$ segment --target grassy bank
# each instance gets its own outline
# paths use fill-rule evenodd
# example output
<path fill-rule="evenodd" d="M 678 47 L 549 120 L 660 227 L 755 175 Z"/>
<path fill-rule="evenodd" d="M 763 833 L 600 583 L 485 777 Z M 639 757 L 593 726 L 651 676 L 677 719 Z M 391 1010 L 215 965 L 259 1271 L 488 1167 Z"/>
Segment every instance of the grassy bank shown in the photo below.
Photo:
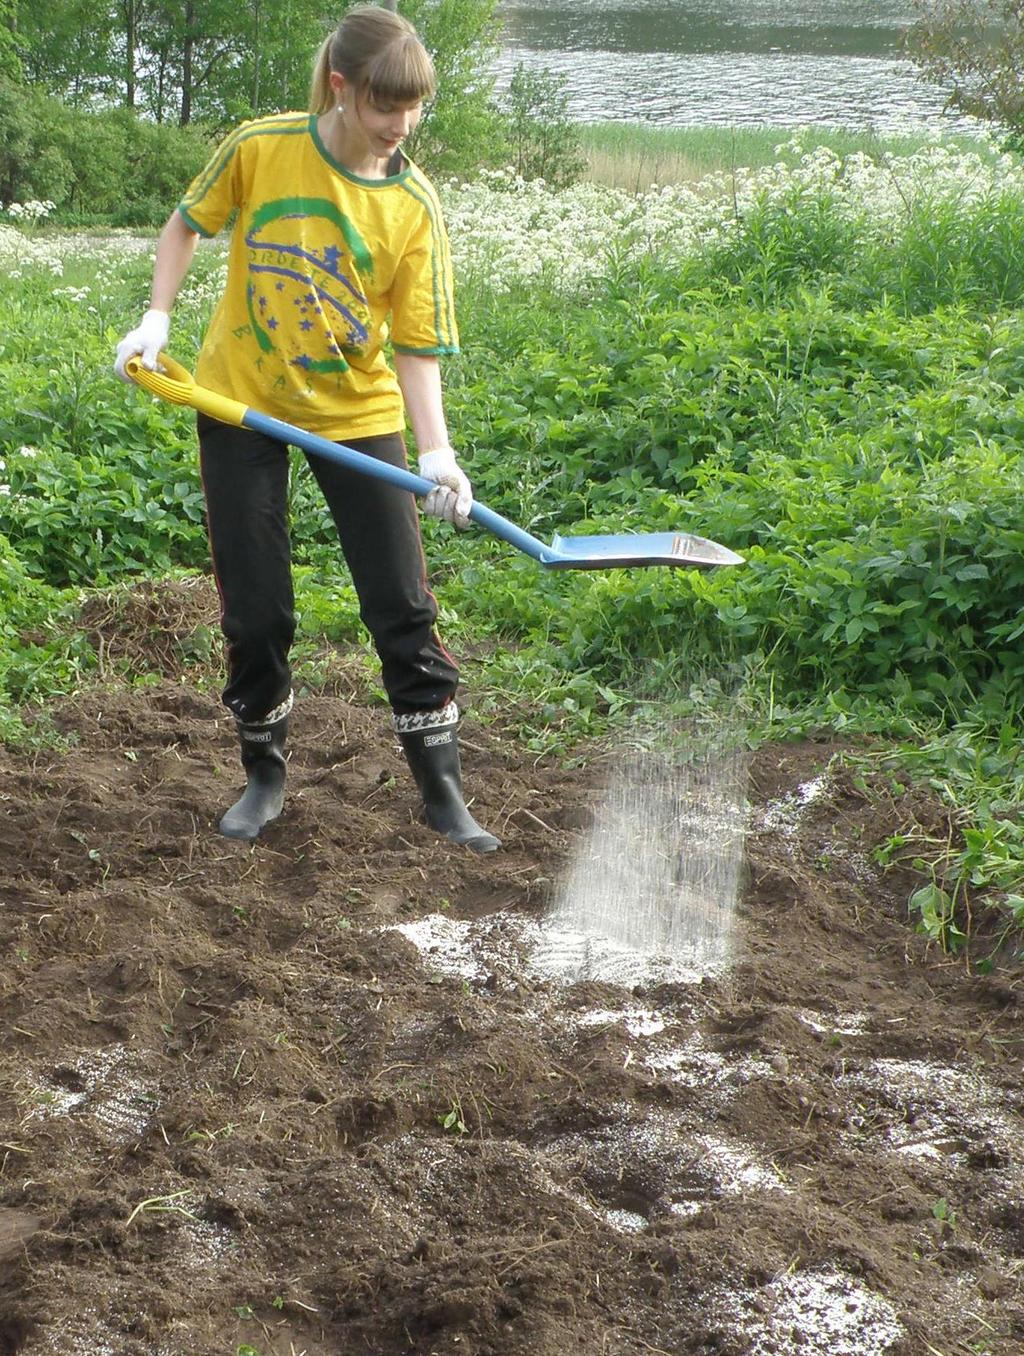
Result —
<path fill-rule="evenodd" d="M 910 767 L 958 809 L 964 830 L 958 842 L 892 844 L 932 865 L 935 890 L 917 901 L 921 924 L 947 947 L 966 929 L 966 902 L 981 891 L 1009 927 L 1024 922 L 1024 758 L 1022 440 L 1024 181 L 1014 166 L 932 147 L 881 169 L 819 150 L 733 176 L 726 192 L 684 185 L 637 196 L 584 185 L 557 195 L 495 174 L 448 191 L 446 206 L 460 280 L 464 354 L 446 367 L 451 421 L 481 499 L 544 538 L 556 531 L 694 530 L 744 553 L 746 567 L 709 576 L 657 571 L 550 574 L 491 538 L 427 525 L 426 543 L 450 639 L 477 650 L 476 709 L 519 713 L 520 736 L 540 751 L 566 751 L 577 736 L 603 732 L 651 700 L 680 713 L 724 702 L 752 742 L 820 731 L 871 734 L 875 763 Z M 23 703 L 43 703 L 94 672 L 98 656 L 78 616 L 88 591 L 206 564 L 191 416 L 124 389 L 109 371 L 113 343 L 146 304 L 149 258 L 109 242 L 17 236 L 0 287 L 0 346 L 8 375 L 0 398 L 0 587 L 6 623 L 0 701 L 7 734 L 17 736 Z M 309 473 L 297 461 L 292 500 L 304 656 L 329 641 L 361 645 L 357 607 Z M 203 250 L 175 313 L 173 350 L 191 364 L 224 260 L 217 245 Z"/>
<path fill-rule="evenodd" d="M 925 134 L 894 136 L 822 126 L 798 128 L 758 127 L 662 127 L 639 123 L 600 122 L 579 125 L 581 144 L 588 164 L 587 177 L 595 182 L 635 192 L 654 184 L 692 183 L 713 174 L 770 165 L 778 159 L 778 147 L 797 140 L 806 151 L 826 146 L 842 157 L 860 153 L 876 159 L 883 154 L 907 157 L 935 141 Z M 964 137 L 949 139 L 949 144 L 968 149 L 982 149 L 986 144 Z"/>

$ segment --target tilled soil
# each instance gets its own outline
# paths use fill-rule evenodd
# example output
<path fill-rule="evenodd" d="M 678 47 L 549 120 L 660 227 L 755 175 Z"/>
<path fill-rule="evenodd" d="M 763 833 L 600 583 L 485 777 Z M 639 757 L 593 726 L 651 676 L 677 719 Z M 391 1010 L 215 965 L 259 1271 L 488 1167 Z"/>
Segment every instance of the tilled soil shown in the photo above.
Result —
<path fill-rule="evenodd" d="M 900 1356 L 1024 1350 L 1024 1169 L 1020 979 L 1011 968 L 981 979 L 927 947 L 907 923 L 911 872 L 876 867 L 874 850 L 898 833 L 946 831 L 937 807 L 907 792 L 869 799 L 828 744 L 776 745 L 751 758 L 744 879 L 728 971 L 617 983 L 544 971 L 545 915 L 602 792 L 608 766 L 598 753 L 582 768 L 528 755 L 497 729 L 465 722 L 464 766 L 477 817 L 505 839 L 501 853 L 482 858 L 438 840 L 418 822 L 412 786 L 382 712 L 339 696 L 308 696 L 296 707 L 286 812 L 254 847 L 220 839 L 212 826 L 240 785 L 231 731 L 215 698 L 169 678 L 136 691 L 111 683 L 68 704 L 57 720 L 73 741 L 67 753 L 0 754 L 0 1030 L 0 1356 L 395 1356 L 399 1353 L 481 1356 L 684 1356 Z"/>

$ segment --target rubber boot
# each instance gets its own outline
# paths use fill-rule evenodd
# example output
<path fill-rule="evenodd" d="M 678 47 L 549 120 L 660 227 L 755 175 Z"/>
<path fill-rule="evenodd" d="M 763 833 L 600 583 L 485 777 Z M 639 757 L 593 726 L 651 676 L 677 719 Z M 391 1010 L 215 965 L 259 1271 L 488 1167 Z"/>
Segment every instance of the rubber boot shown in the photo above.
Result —
<path fill-rule="evenodd" d="M 270 724 L 255 725 L 236 722 L 240 746 L 242 764 L 247 777 L 247 785 L 241 797 L 223 816 L 218 830 L 224 837 L 246 840 L 255 840 L 265 825 L 280 815 L 283 806 L 286 766 L 284 751 L 289 718 L 285 716 Z"/>
<path fill-rule="evenodd" d="M 441 712 L 395 718 L 396 732 L 423 800 L 426 820 L 431 827 L 452 841 L 480 853 L 492 852 L 500 846 L 500 840 L 480 826 L 467 809 L 463 797 L 457 733 L 458 711 L 453 702 Z M 412 728 L 420 719 L 424 721 L 420 728 Z"/>

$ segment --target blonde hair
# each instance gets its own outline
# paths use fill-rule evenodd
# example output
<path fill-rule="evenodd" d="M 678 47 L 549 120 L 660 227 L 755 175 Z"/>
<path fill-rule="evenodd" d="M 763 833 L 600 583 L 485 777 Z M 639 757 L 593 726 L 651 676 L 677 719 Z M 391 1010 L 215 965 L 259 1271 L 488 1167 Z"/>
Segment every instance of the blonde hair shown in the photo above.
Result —
<path fill-rule="evenodd" d="M 436 81 L 433 63 L 410 22 L 393 11 L 367 4 L 360 4 L 348 11 L 334 32 L 324 40 L 315 59 L 310 96 L 310 111 L 317 115 L 330 111 L 336 100 L 329 81 L 331 71 L 338 71 L 358 91 L 376 103 L 414 103 L 433 94 Z"/>

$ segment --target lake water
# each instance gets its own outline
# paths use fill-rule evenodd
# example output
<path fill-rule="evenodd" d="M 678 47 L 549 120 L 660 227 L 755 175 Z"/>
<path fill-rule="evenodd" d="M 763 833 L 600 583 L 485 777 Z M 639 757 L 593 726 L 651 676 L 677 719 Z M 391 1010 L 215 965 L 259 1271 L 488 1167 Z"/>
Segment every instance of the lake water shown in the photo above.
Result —
<path fill-rule="evenodd" d="M 922 82 L 902 53 L 903 33 L 915 16 L 909 0 L 610 0 L 504 0 L 504 45 L 495 67 L 500 90 L 518 64 L 564 74 L 571 116 L 580 121 L 640 121 L 672 126 L 825 124 L 890 133 L 932 127 L 947 130 L 977 130 L 978 123 L 943 113 L 945 92 Z"/>

